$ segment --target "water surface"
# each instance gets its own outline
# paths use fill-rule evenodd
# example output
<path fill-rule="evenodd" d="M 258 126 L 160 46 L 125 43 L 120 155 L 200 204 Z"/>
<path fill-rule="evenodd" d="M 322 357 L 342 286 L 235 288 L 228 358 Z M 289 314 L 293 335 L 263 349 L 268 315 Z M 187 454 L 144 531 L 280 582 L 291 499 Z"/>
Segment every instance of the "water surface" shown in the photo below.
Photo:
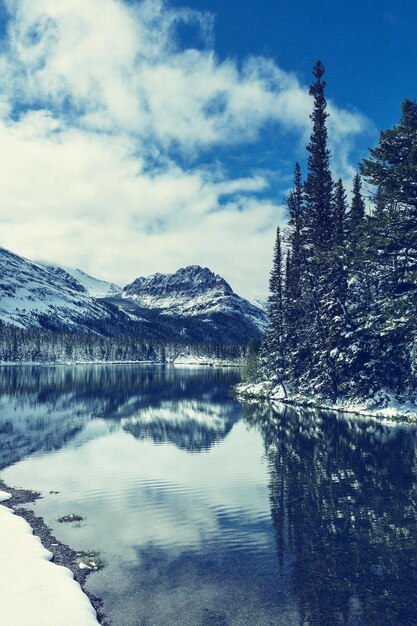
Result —
<path fill-rule="evenodd" d="M 239 380 L 239 371 L 208 368 L 172 368 L 152 366 L 81 366 L 73 367 L 0 367 L 0 476 L 10 485 L 40 490 L 45 497 L 33 506 L 60 539 L 78 549 L 99 550 L 107 566 L 90 577 L 87 587 L 103 598 L 115 626 L 304 625 L 417 624 L 417 553 L 416 428 L 383 425 L 378 422 L 309 411 L 239 404 L 228 391 Z M 73 512 L 85 517 L 80 524 L 58 524 L 58 518 Z"/>

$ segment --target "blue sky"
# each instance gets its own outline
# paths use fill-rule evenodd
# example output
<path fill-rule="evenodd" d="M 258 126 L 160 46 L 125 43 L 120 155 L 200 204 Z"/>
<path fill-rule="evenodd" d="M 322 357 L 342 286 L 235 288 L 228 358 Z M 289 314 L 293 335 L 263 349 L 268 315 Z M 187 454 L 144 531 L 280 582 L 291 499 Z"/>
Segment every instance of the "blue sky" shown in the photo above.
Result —
<path fill-rule="evenodd" d="M 403 98 L 416 98 L 417 9 L 413 1 L 348 2 L 295 0 L 291 2 L 215 0 L 164 1 L 82 0 L 8 0 L 2 4 L 0 75 L 3 91 L 0 95 L 0 146 L 3 153 L 0 174 L 0 244 L 21 254 L 80 268 L 99 277 L 125 284 L 140 275 L 173 271 L 187 264 L 205 265 L 224 276 L 239 293 L 255 299 L 266 295 L 275 227 L 285 223 L 284 197 L 291 183 L 294 161 L 303 162 L 310 129 L 309 114 L 312 104 L 308 92 L 312 66 L 319 57 L 326 66 L 330 117 L 329 130 L 334 175 L 349 185 L 358 162 L 377 141 L 378 131 L 397 122 Z"/>
<path fill-rule="evenodd" d="M 216 52 L 223 58 L 230 56 L 241 58 L 247 55 L 256 54 L 274 58 L 282 69 L 297 73 L 303 82 L 309 82 L 314 61 L 320 58 L 326 65 L 331 96 L 344 105 L 358 108 L 366 113 L 375 123 L 378 128 L 395 123 L 398 118 L 399 103 L 406 97 L 414 98 L 417 91 L 417 74 L 415 66 L 417 55 L 417 40 L 415 26 L 417 22 L 417 4 L 411 0 L 351 0 L 347 3 L 333 0 L 293 0 L 285 2 L 280 0 L 190 0 L 187 5 L 197 10 L 212 11 L 215 16 L 214 30 Z M 182 6 L 182 1 L 172 0 L 171 6 Z"/>

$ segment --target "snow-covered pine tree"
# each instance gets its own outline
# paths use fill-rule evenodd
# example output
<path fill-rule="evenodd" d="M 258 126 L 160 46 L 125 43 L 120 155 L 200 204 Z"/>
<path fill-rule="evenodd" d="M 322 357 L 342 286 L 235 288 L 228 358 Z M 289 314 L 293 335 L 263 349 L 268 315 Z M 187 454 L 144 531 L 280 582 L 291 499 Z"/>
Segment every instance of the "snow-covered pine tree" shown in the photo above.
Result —
<path fill-rule="evenodd" d="M 305 285 L 306 275 L 306 260 L 308 252 L 306 248 L 306 234 L 304 226 L 304 198 L 302 177 L 300 165 L 296 163 L 294 173 L 294 186 L 287 199 L 287 203 L 289 219 L 288 226 L 286 230 L 286 240 L 289 248 L 286 265 L 284 312 L 284 335 L 286 359 L 286 378 L 289 383 L 296 387 L 306 367 L 311 349 L 308 329 L 309 325 L 308 313 L 310 306 L 306 301 L 310 289 Z"/>
<path fill-rule="evenodd" d="M 360 169 L 367 182 L 378 187 L 378 207 L 369 223 L 371 236 L 368 241 L 367 251 L 376 296 L 372 306 L 372 328 L 373 343 L 379 368 L 375 375 L 379 384 L 399 393 L 413 394 L 417 386 L 415 355 L 416 328 L 415 313 L 417 306 L 417 103 L 406 99 L 402 105 L 402 113 L 399 124 L 390 129 L 381 132 L 378 146 L 370 151 L 370 157 L 362 162 Z"/>
<path fill-rule="evenodd" d="M 330 327 L 336 314 L 335 310 L 338 306 L 337 297 L 334 292 L 333 275 L 334 263 L 333 250 L 335 239 L 335 218 L 333 208 L 333 183 L 330 168 L 330 151 L 328 147 L 327 116 L 327 104 L 324 92 L 326 84 L 322 79 L 325 69 L 321 61 L 317 61 L 313 69 L 315 81 L 311 86 L 309 92 L 314 98 L 314 108 L 310 117 L 313 124 L 312 132 L 307 149 L 309 154 L 308 161 L 307 177 L 304 188 L 304 219 L 306 238 L 305 250 L 306 256 L 305 260 L 306 284 L 309 291 L 309 314 L 310 326 L 307 333 L 310 338 L 311 358 L 305 382 L 317 392 L 335 398 L 337 394 L 338 382 L 334 359 L 336 342 Z"/>
<path fill-rule="evenodd" d="M 283 308 L 284 304 L 283 283 L 283 261 L 281 232 L 278 226 L 276 233 L 276 238 L 274 246 L 273 260 L 273 264 L 270 276 L 269 286 L 270 294 L 268 300 L 269 306 L 268 308 L 270 321 L 265 340 L 265 351 L 267 355 L 267 365 L 268 369 L 278 380 L 282 380 L 284 368 L 284 331 L 283 318 L 284 312 Z"/>
<path fill-rule="evenodd" d="M 335 183 L 333 195 L 334 215 L 335 230 L 334 231 L 334 241 L 336 246 L 340 248 L 345 245 L 348 233 L 348 212 L 346 192 L 343 185 L 342 179 L 340 179 Z"/>
<path fill-rule="evenodd" d="M 384 198 L 384 208 L 380 216 L 384 215 L 388 230 L 383 253 L 389 257 L 391 270 L 389 279 L 394 293 L 404 293 L 415 288 L 415 273 L 417 269 L 417 103 L 405 99 L 402 108 L 402 115 L 399 124 L 388 130 L 381 132 L 379 146 L 369 151 L 371 156 L 361 164 L 361 171 L 368 182 L 379 187 L 379 192 Z"/>
<path fill-rule="evenodd" d="M 309 92 L 314 98 L 314 109 L 310 117 L 313 123 L 313 129 L 307 149 L 308 153 L 308 172 L 305 186 L 306 218 L 306 224 L 310 241 L 316 251 L 327 250 L 333 235 L 332 192 L 333 184 L 330 169 L 330 151 L 328 147 L 327 119 L 328 115 L 326 111 L 327 105 L 324 93 L 326 82 L 322 80 L 325 70 L 321 61 L 317 61 L 313 69 L 313 74 L 316 80 L 311 86 Z"/>
<path fill-rule="evenodd" d="M 356 231 L 360 227 L 363 222 L 365 215 L 365 203 L 361 191 L 362 187 L 362 183 L 360 175 L 356 174 L 353 179 L 352 195 L 352 199 L 350 212 L 351 226 L 352 232 Z"/>
<path fill-rule="evenodd" d="M 353 178 L 352 189 L 352 199 L 347 217 L 347 228 L 345 244 L 345 266 L 347 271 L 346 320 L 344 351 L 343 355 L 344 367 L 340 377 L 342 381 L 340 386 L 343 393 L 348 394 L 366 396 L 375 389 L 375 382 L 371 366 L 372 360 L 371 355 L 375 352 L 369 323 L 374 296 L 373 292 L 375 286 L 372 279 L 373 275 L 368 252 L 371 246 L 372 235 L 370 227 L 371 216 L 365 214 L 365 204 L 361 192 L 362 182 L 360 177 L 357 173 Z"/>
<path fill-rule="evenodd" d="M 416 182 L 417 176 L 417 102 L 406 99 L 402 105 L 402 113 L 399 124 L 390 129 L 381 132 L 378 146 L 370 150 L 370 157 L 362 162 L 360 169 L 362 174 L 368 181 L 382 189 L 387 200 L 391 200 L 417 209 L 417 186 Z"/>
<path fill-rule="evenodd" d="M 333 214 L 334 224 L 333 241 L 329 244 L 328 305 L 325 320 L 328 336 L 331 364 L 334 369 L 334 374 L 338 387 L 337 391 L 343 391 L 344 381 L 348 367 L 349 335 L 351 324 L 348 308 L 348 281 L 349 267 L 348 244 L 349 224 L 347 199 L 342 180 L 338 179 L 334 186 L 333 193 Z"/>
<path fill-rule="evenodd" d="M 384 192 L 379 185 L 374 196 L 373 203 L 373 216 L 377 219 L 381 219 L 385 211 L 386 203 Z"/>
<path fill-rule="evenodd" d="M 296 163 L 294 171 L 294 186 L 287 198 L 287 204 L 289 220 L 288 222 L 289 226 L 287 230 L 287 239 L 291 251 L 292 265 L 292 270 L 295 282 L 299 283 L 301 276 L 303 261 L 306 252 L 303 248 L 306 238 L 304 230 L 305 221 L 304 208 L 304 196 L 301 169 L 299 163 Z"/>

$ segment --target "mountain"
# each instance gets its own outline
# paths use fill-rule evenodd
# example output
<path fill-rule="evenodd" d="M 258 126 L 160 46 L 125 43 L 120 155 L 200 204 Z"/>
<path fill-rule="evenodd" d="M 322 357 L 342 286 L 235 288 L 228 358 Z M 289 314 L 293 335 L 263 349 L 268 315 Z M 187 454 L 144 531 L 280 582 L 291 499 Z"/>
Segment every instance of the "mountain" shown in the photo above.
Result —
<path fill-rule="evenodd" d="M 122 292 L 122 288 L 119 286 L 113 283 L 95 278 L 79 269 L 75 269 L 65 266 L 60 266 L 41 263 L 43 265 L 48 269 L 59 275 L 69 275 L 81 285 L 89 296 L 96 298 L 104 298 L 108 296 L 116 295 Z"/>
<path fill-rule="evenodd" d="M 22 328 L 41 328 L 52 330 L 86 331 L 92 329 L 100 331 L 100 328 L 118 326 L 127 318 L 125 314 L 103 302 L 91 297 L 81 283 L 65 271 L 54 267 L 46 267 L 17 255 L 0 247 L 0 320 L 8 324 Z"/>
<path fill-rule="evenodd" d="M 117 285 L 96 279 L 81 271 L 31 261 L 0 247 L 0 321 L 22 328 L 83 332 L 92 331 L 102 335 L 133 335 L 148 339 L 159 339 L 174 342 L 178 340 L 188 342 L 245 343 L 253 337 L 260 337 L 266 326 L 266 315 L 264 311 L 237 295 L 226 281 L 206 268 L 191 266 L 179 270 L 173 274 L 158 274 L 145 278 L 141 277 L 121 290 Z"/>
<path fill-rule="evenodd" d="M 149 277 L 140 277 L 124 288 L 121 295 L 106 299 L 127 312 L 133 317 L 145 318 L 152 322 L 156 327 L 168 329 L 176 335 L 192 341 L 220 341 L 226 343 L 242 343 L 253 337 L 260 337 L 266 329 L 267 320 L 266 313 L 235 293 L 231 287 L 224 279 L 207 268 L 203 268 L 197 265 L 191 265 L 172 274 L 155 274 Z"/>

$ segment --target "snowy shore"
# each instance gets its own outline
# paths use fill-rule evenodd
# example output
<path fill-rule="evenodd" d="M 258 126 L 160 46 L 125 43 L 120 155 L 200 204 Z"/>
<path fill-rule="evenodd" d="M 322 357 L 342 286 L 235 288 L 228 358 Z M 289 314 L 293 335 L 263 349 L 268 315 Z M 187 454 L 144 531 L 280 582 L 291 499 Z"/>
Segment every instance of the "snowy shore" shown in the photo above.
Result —
<path fill-rule="evenodd" d="M 235 387 L 235 393 L 238 398 L 249 401 L 264 400 L 293 406 L 308 407 L 331 411 L 347 413 L 387 420 L 403 421 L 413 423 L 417 423 L 417 405 L 409 403 L 401 403 L 391 395 L 382 391 L 377 393 L 373 398 L 349 400 L 341 398 L 334 403 L 318 398 L 314 398 L 297 394 L 285 394 L 282 386 L 270 381 L 264 381 L 259 383 L 241 383 Z"/>
<path fill-rule="evenodd" d="M 96 612 L 80 585 L 74 578 L 73 572 L 69 569 L 50 561 L 55 556 L 41 544 L 41 539 L 33 534 L 33 529 L 25 519 L 3 504 L 0 504 L 0 529 L 1 579 L 0 591 L 1 623 L 6 625 L 23 626 L 99 626 Z M 11 492 L 0 490 L 0 502 L 13 504 L 16 499 Z M 54 546 L 71 554 L 71 550 L 59 543 L 53 536 L 49 534 L 50 541 L 55 541 Z M 42 524 L 42 519 L 32 517 Z M 47 535 L 49 530 L 45 527 Z"/>

